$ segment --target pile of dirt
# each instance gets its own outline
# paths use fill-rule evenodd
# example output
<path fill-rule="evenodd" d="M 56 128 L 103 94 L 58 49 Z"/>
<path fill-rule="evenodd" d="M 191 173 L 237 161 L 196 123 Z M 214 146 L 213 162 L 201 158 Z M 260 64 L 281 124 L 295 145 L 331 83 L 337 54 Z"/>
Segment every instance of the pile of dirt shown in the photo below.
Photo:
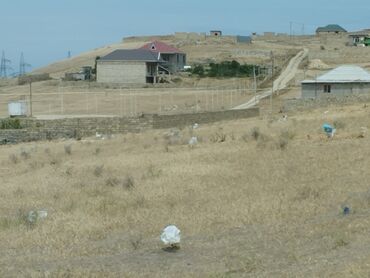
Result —
<path fill-rule="evenodd" d="M 329 69 L 330 67 L 319 59 L 314 59 L 310 61 L 308 67 L 310 69 Z"/>

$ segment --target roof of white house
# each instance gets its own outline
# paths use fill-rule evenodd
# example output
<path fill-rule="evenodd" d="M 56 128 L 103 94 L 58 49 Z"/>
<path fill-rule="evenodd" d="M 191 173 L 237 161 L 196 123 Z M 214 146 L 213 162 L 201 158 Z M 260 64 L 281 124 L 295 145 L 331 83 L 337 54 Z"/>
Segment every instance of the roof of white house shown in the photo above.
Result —
<path fill-rule="evenodd" d="M 364 69 L 358 66 L 352 65 L 343 65 L 345 66 L 340 66 L 322 75 L 315 80 L 307 80 L 301 82 L 303 83 L 370 83 L 370 74 Z"/>

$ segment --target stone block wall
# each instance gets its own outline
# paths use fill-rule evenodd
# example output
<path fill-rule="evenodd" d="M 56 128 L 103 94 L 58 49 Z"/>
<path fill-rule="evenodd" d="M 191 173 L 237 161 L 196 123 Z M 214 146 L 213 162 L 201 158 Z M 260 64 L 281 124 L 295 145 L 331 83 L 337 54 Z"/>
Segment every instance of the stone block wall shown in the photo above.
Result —
<path fill-rule="evenodd" d="M 259 116 L 259 108 L 252 108 L 243 110 L 234 110 L 211 112 L 187 114 L 167 115 L 144 115 L 140 117 L 113 117 L 69 118 L 50 120 L 40 120 L 29 118 L 24 118 L 20 119 L 22 129 L 8 129 L 0 130 L 0 144 L 15 143 L 64 138 L 79 138 L 93 136 L 97 133 L 105 134 L 137 133 L 152 129 L 161 129 L 177 127 L 182 127 L 196 123 L 202 124 L 223 121 L 254 117 Z"/>

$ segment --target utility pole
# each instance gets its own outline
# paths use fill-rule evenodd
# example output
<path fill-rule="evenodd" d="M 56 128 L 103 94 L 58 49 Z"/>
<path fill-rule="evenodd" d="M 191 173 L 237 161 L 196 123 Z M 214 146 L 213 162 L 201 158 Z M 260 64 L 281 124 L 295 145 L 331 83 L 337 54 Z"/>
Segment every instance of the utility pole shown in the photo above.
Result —
<path fill-rule="evenodd" d="M 293 22 L 290 22 L 290 39 L 292 39 L 292 28 Z"/>
<path fill-rule="evenodd" d="M 30 117 L 34 116 L 33 115 L 32 100 L 32 83 L 31 79 L 29 85 L 30 101 Z"/>
<path fill-rule="evenodd" d="M 256 100 L 257 96 L 257 85 L 256 76 L 256 72 L 255 67 L 253 67 L 253 71 L 254 83 L 254 90 L 255 102 L 256 104 L 257 98 Z"/>
<path fill-rule="evenodd" d="M 273 101 L 274 85 L 274 54 L 272 50 L 271 52 L 271 79 L 272 85 L 270 98 L 271 114 L 273 113 Z"/>

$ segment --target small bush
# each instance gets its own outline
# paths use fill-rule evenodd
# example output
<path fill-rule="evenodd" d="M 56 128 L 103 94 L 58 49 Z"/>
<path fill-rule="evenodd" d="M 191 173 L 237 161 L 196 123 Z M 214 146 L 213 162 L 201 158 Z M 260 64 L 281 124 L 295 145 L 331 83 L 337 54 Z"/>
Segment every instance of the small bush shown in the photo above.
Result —
<path fill-rule="evenodd" d="M 64 145 L 64 150 L 66 154 L 71 155 L 72 153 L 72 146 L 70 145 Z"/>
<path fill-rule="evenodd" d="M 123 179 L 122 184 L 123 188 L 127 189 L 131 189 L 134 188 L 134 180 L 132 176 L 128 175 Z"/>
<path fill-rule="evenodd" d="M 283 137 L 281 137 L 280 139 L 279 137 L 278 145 L 281 150 L 285 150 L 287 148 L 288 144 L 288 142 L 289 142 L 287 138 Z"/>
<path fill-rule="evenodd" d="M 31 157 L 30 153 L 24 150 L 22 150 L 20 154 L 21 157 L 25 160 L 29 159 Z"/>
<path fill-rule="evenodd" d="M 96 177 L 100 177 L 102 175 L 103 171 L 104 165 L 99 165 L 101 166 L 97 166 L 95 167 L 93 172 Z"/>
<path fill-rule="evenodd" d="M 9 157 L 10 161 L 14 164 L 17 164 L 19 161 L 19 159 L 17 155 L 13 154 L 12 153 Z"/>
<path fill-rule="evenodd" d="M 95 149 L 94 153 L 95 155 L 99 155 L 101 151 L 101 149 L 99 147 Z"/>
<path fill-rule="evenodd" d="M 162 174 L 162 170 L 158 169 L 155 165 L 151 164 L 147 169 L 147 173 L 142 177 L 147 178 L 157 178 Z"/>
<path fill-rule="evenodd" d="M 128 175 L 123 178 L 124 179 L 120 179 L 113 177 L 109 177 L 106 181 L 106 185 L 111 187 L 115 187 L 122 186 L 123 189 L 133 189 L 134 187 L 134 180 L 132 176 L 130 175 Z"/>
<path fill-rule="evenodd" d="M 285 130 L 281 132 L 280 137 L 285 139 L 288 140 L 293 140 L 295 138 L 296 134 L 291 130 Z"/>
<path fill-rule="evenodd" d="M 333 126 L 337 129 L 341 129 L 345 128 L 345 123 L 343 121 L 339 120 L 335 120 L 333 123 Z"/>
<path fill-rule="evenodd" d="M 139 236 L 132 237 L 130 240 L 131 245 L 133 248 L 133 250 L 138 250 L 141 245 L 142 245 L 142 240 L 143 242 L 142 236 L 138 235 Z"/>
<path fill-rule="evenodd" d="M 210 140 L 213 143 L 221 143 L 226 142 L 227 136 L 225 133 L 219 132 L 214 133 L 216 134 L 211 135 Z"/>
<path fill-rule="evenodd" d="M 120 181 L 119 179 L 113 177 L 109 177 L 106 181 L 106 185 L 111 187 L 115 187 L 119 185 Z"/>
<path fill-rule="evenodd" d="M 257 141 L 260 137 L 261 135 L 260 129 L 258 127 L 254 127 L 254 129 L 253 127 L 250 134 L 253 139 Z"/>
<path fill-rule="evenodd" d="M 21 129 L 22 127 L 19 119 L 17 118 L 10 118 L 2 120 L 1 119 L 0 125 L 0 129 Z"/>

